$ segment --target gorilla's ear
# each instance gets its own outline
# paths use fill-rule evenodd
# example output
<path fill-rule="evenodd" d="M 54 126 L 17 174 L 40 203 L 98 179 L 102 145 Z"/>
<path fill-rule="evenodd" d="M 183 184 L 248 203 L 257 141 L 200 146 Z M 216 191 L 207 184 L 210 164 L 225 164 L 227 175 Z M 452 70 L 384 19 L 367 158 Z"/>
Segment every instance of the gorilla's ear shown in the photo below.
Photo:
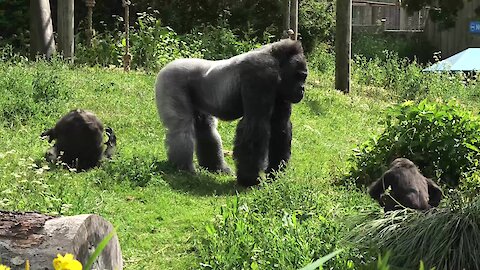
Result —
<path fill-rule="evenodd" d="M 303 49 L 302 45 L 300 41 L 296 41 L 289 39 L 285 39 L 273 44 L 272 45 L 272 53 L 271 51 L 272 56 L 273 56 L 278 59 L 281 64 L 287 61 L 292 57 L 296 55 L 303 54 Z"/>
<path fill-rule="evenodd" d="M 426 181 L 428 186 L 429 200 L 429 205 L 436 207 L 438 206 L 440 202 L 443 197 L 443 193 L 441 189 L 435 182 L 428 178 L 425 178 Z"/>

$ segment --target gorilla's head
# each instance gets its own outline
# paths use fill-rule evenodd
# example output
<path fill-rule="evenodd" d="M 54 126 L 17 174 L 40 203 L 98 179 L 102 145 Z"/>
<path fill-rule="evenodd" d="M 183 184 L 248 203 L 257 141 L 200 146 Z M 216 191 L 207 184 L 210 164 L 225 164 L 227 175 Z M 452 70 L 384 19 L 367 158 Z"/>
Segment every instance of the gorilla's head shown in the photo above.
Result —
<path fill-rule="evenodd" d="M 385 211 L 389 211 L 405 207 L 413 209 L 426 210 L 438 206 L 443 196 L 442 190 L 435 182 L 428 178 L 424 177 L 414 163 L 408 159 L 404 158 L 396 158 L 391 164 L 389 169 L 377 180 L 369 187 L 369 194 L 383 206 Z M 384 191 L 389 190 L 388 193 Z"/>
<path fill-rule="evenodd" d="M 307 68 L 306 61 L 301 43 L 298 41 L 294 41 L 287 39 L 273 44 L 272 54 L 279 60 L 281 82 L 280 83 L 280 94 L 284 99 L 293 103 L 297 103 L 301 101 L 304 95 L 306 78 L 308 73 Z"/>

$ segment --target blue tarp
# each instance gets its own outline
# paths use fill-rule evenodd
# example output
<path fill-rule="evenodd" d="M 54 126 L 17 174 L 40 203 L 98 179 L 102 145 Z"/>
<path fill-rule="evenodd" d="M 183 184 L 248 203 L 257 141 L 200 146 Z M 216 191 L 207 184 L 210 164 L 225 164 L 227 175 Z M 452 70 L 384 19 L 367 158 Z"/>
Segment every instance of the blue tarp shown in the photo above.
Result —
<path fill-rule="evenodd" d="M 429 67 L 424 69 L 423 71 L 480 71 L 480 48 L 469 48 L 456 54 L 448 58 L 438 62 Z"/>

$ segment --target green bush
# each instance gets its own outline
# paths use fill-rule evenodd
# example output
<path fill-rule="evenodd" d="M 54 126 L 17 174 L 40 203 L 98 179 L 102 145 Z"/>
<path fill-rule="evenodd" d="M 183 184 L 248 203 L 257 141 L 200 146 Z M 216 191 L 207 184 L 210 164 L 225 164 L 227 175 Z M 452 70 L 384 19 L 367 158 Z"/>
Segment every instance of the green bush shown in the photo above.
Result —
<path fill-rule="evenodd" d="M 216 60 L 225 59 L 251 50 L 260 46 L 256 41 L 256 38 L 244 38 L 242 39 L 235 35 L 233 31 L 229 28 L 229 23 L 226 18 L 221 17 L 216 26 L 208 25 L 195 29 L 191 34 L 185 35 L 183 39 L 185 40 L 189 47 L 201 51 L 205 59 Z M 244 35 L 248 36 L 248 32 Z"/>
<path fill-rule="evenodd" d="M 443 183 L 456 185 L 464 173 L 472 172 L 477 169 L 480 158 L 480 123 L 477 117 L 462 109 L 452 101 L 445 103 L 429 102 L 425 100 L 417 104 L 408 102 L 395 106 L 389 110 L 384 125 L 384 130 L 381 135 L 368 141 L 359 147 L 351 160 L 354 164 L 349 175 L 358 183 L 368 184 L 378 178 L 386 169 L 390 162 L 399 157 L 406 157 L 413 161 L 427 177 L 439 178 Z"/>
<path fill-rule="evenodd" d="M 209 25 L 198 27 L 189 34 L 179 35 L 171 28 L 163 26 L 160 20 L 155 16 L 156 10 L 149 13 L 145 12 L 138 14 L 137 21 L 130 31 L 130 52 L 132 56 L 131 68 L 136 69 L 141 69 L 151 72 L 156 72 L 169 62 L 179 58 L 203 58 L 215 60 L 227 58 L 250 50 L 259 46 L 254 38 L 240 38 L 229 28 L 228 21 L 221 16 L 217 26 Z M 114 65 L 119 67 L 123 65 L 123 58 L 126 42 L 121 31 L 106 31 L 97 35 L 92 41 L 92 46 L 87 46 L 83 44 L 79 44 L 76 55 L 76 63 L 106 66 Z"/>
<path fill-rule="evenodd" d="M 335 26 L 335 1 L 331 0 L 305 0 L 299 2 L 299 31 L 305 51 L 310 52 L 320 43 L 333 44 L 333 37 Z"/>

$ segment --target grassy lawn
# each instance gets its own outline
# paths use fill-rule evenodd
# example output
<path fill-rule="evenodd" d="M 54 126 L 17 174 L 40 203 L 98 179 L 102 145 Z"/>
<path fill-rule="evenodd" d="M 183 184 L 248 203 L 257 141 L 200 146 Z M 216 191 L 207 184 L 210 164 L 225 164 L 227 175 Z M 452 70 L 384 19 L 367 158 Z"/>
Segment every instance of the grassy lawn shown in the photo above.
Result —
<path fill-rule="evenodd" d="M 274 183 L 247 190 L 236 185 L 234 177 L 203 172 L 193 175 L 176 172 L 165 163 L 164 131 L 156 112 L 153 87 L 155 75 L 93 68 L 70 68 L 60 64 L 15 65 L 0 63 L 0 104 L 23 104 L 27 93 L 34 91 L 49 91 L 49 85 L 54 85 L 57 92 L 65 93 L 65 98 L 54 102 L 37 100 L 38 106 L 24 114 L 23 119 L 8 118 L 4 108 L 0 117 L 4 127 L 0 127 L 0 209 L 72 215 L 86 213 L 97 213 L 117 226 L 126 269 L 176 269 L 205 268 L 230 269 L 234 267 L 269 269 L 295 269 L 342 246 L 339 238 L 350 216 L 376 205 L 362 191 L 332 184 L 347 170 L 347 160 L 355 146 L 380 131 L 379 121 L 388 103 L 366 95 L 354 94 L 344 95 L 331 89 L 332 77 L 310 72 L 308 89 L 305 99 L 294 107 L 292 119 L 294 127 L 292 158 L 287 170 Z M 73 108 L 83 108 L 95 112 L 105 125 L 113 127 L 118 137 L 118 149 L 114 160 L 88 172 L 75 173 L 56 168 L 46 169 L 43 154 L 50 144 L 39 139 L 40 132 L 54 125 L 57 119 Z M 236 239 L 222 239 L 223 243 L 213 241 L 206 228 L 217 223 L 234 200 L 243 203 L 256 211 L 260 219 L 245 218 L 248 229 Z M 296 213 L 300 211 L 314 217 L 294 227 L 293 231 L 284 230 L 286 213 Z M 219 127 L 226 149 L 231 151 L 236 123 L 222 123 Z M 245 246 L 234 243 L 258 242 L 263 251 L 245 250 Z M 295 242 L 275 245 L 277 237 L 288 240 L 290 235 Z M 327 221 L 334 234 L 321 233 Z M 275 255 L 276 251 L 287 253 L 291 252 L 293 257 Z M 36 90 L 34 84 L 38 80 L 41 86 Z M 226 161 L 233 166 L 233 160 L 229 156 Z M 277 227 L 279 232 L 269 236 L 267 231 L 276 232 Z M 352 253 L 342 259 L 345 263 Z M 233 247 L 229 251 L 223 245 Z M 212 258 L 213 254 L 223 257 Z"/>

